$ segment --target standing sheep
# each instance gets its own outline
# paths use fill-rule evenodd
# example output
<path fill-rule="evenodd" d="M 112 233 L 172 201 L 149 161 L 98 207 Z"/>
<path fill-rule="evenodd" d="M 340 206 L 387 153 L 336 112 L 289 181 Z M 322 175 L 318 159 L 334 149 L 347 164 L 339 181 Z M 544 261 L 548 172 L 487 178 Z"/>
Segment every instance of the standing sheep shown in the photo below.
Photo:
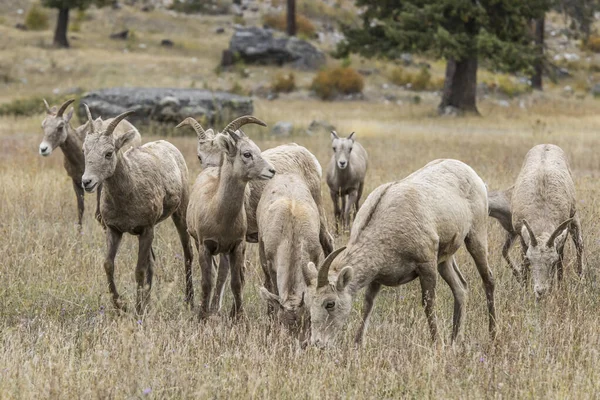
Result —
<path fill-rule="evenodd" d="M 576 207 L 576 200 L 574 184 L 566 155 L 560 147 L 550 144 L 541 144 L 531 148 L 525 157 L 523 165 L 513 188 L 505 193 L 496 193 L 490 199 L 490 215 L 498 219 L 508 233 L 503 253 L 514 273 L 522 282 L 526 282 L 530 268 L 532 273 L 534 294 L 539 298 L 550 289 L 555 272 L 559 281 L 563 279 L 563 254 L 567 233 L 570 232 L 577 252 L 577 274 L 582 277 L 584 270 L 583 256 L 584 248 L 580 222 Z M 510 259 L 508 252 L 518 234 L 521 239 L 524 263 L 523 269 L 515 266 Z M 512 226 L 501 222 L 512 219 Z M 507 195 L 511 196 L 509 204 Z"/>
<path fill-rule="evenodd" d="M 336 221 L 336 233 L 339 233 L 339 223 L 341 219 L 343 230 L 350 228 L 350 214 L 353 207 L 354 209 L 354 216 L 359 211 L 359 202 L 363 192 L 364 182 L 368 164 L 368 157 L 364 148 L 357 142 L 353 139 L 354 131 L 346 138 L 340 138 L 336 132 L 331 131 L 333 154 L 327 169 L 327 182 L 334 207 L 334 213 Z M 341 209 L 339 203 L 341 198 Z"/>
<path fill-rule="evenodd" d="M 233 121 L 224 130 L 225 134 L 215 135 L 215 143 L 224 154 L 220 167 L 204 169 L 198 176 L 193 187 L 188 209 L 187 222 L 189 232 L 194 239 L 199 253 L 199 259 L 202 275 L 202 301 L 200 313 L 201 318 L 206 318 L 214 309 L 211 305 L 211 293 L 213 289 L 213 255 L 225 253 L 231 270 L 231 286 L 234 297 L 234 302 L 231 312 L 231 317 L 238 317 L 242 312 L 242 299 L 241 295 L 244 279 L 245 242 L 247 225 L 244 205 L 247 183 L 256 179 L 271 179 L 275 174 L 273 167 L 262 158 L 260 148 L 238 129 L 245 124 L 252 123 L 266 126 L 262 121 L 250 116 L 244 116 Z M 222 265 L 220 269 L 227 267 Z"/>
<path fill-rule="evenodd" d="M 261 289 L 261 297 L 269 303 L 269 313 L 275 311 L 279 320 L 289 332 L 303 342 L 307 339 L 310 327 L 309 312 L 304 300 L 307 285 L 303 273 L 303 266 L 310 262 L 318 264 L 323 254 L 319 240 L 319 211 L 303 178 L 293 174 L 277 174 L 265 187 L 258 206 L 257 213 L 259 229 L 259 253 L 265 276 L 265 285 Z"/>
<path fill-rule="evenodd" d="M 137 292 L 136 311 L 142 314 L 148 304 L 152 282 L 154 258 L 152 247 L 155 225 L 171 216 L 178 232 L 183 249 L 185 262 L 186 300 L 188 304 L 193 304 L 192 267 L 193 253 L 186 225 L 186 214 L 189 196 L 188 187 L 188 171 L 184 158 L 175 146 L 163 140 L 148 143 L 139 147 L 131 148 L 124 152 L 119 151 L 125 143 L 136 135 L 136 131 L 129 131 L 121 136 L 115 136 L 114 131 L 118 123 L 133 112 L 129 111 L 118 116 L 109 124 L 106 130 L 96 131 L 89 110 L 86 106 L 91 132 L 85 139 L 83 147 L 85 156 L 85 171 L 82 178 L 83 187 L 88 192 L 93 192 L 101 183 L 103 187 L 100 206 L 101 216 L 106 226 L 107 250 L 104 266 L 115 307 L 119 309 L 124 308 L 118 294 L 114 280 L 114 262 L 123 234 L 128 233 L 139 236 L 139 250 L 136 270 Z"/>
<path fill-rule="evenodd" d="M 438 272 L 451 289 L 454 297 L 454 310 L 452 340 L 459 338 L 464 318 L 467 285 L 457 266 L 454 255 L 463 242 L 472 257 L 484 284 L 489 317 L 489 331 L 494 337 L 496 320 L 494 300 L 494 282 L 487 258 L 487 194 L 485 184 L 474 170 L 459 160 L 434 160 L 402 180 L 380 186 L 369 195 L 356 217 L 347 247 L 337 250 L 326 259 L 318 271 L 314 263 L 307 264 L 303 272 L 310 283 L 308 294 L 311 319 L 311 342 L 319 347 L 332 344 L 345 324 L 352 308 L 352 300 L 360 289 L 367 287 L 365 298 L 362 323 L 355 340 L 360 344 L 366 330 L 375 299 L 382 286 L 398 286 L 419 278 L 421 286 L 422 299 L 433 340 L 438 337 L 435 309 L 435 295 Z"/>
<path fill-rule="evenodd" d="M 47 115 L 42 122 L 42 128 L 45 136 L 39 146 L 39 154 L 43 156 L 49 156 L 55 149 L 60 147 L 64 156 L 64 166 L 73 183 L 73 187 L 77 198 L 78 214 L 78 225 L 81 226 L 84 209 L 84 192 L 81 181 L 85 166 L 84 157 L 82 147 L 85 136 L 90 129 L 91 121 L 75 129 L 70 124 L 73 114 L 73 107 L 65 116 L 64 112 L 75 101 L 71 99 L 62 104 L 60 108 L 52 107 L 44 100 Z M 120 136 L 129 131 L 133 130 L 136 134 L 132 136 L 127 144 L 138 147 L 141 143 L 141 137 L 135 128 L 127 121 L 122 121 L 115 130 L 115 136 Z M 100 221 L 100 212 L 99 208 L 101 192 L 101 188 L 98 188 L 96 209 L 95 214 L 96 219 Z M 99 120 L 93 121 L 98 125 L 102 124 L 102 129 L 106 129 L 113 119 L 109 119 L 105 121 Z"/>

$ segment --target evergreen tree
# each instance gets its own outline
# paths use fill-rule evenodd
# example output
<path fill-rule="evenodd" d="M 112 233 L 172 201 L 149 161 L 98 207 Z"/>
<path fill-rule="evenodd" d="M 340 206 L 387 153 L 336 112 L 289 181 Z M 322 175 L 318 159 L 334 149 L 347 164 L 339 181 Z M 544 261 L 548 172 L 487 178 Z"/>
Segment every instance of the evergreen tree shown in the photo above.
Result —
<path fill-rule="evenodd" d="M 58 9 L 58 14 L 53 43 L 55 47 L 68 48 L 69 46 L 67 35 L 69 19 L 69 10 L 74 8 L 81 9 L 85 9 L 92 4 L 96 4 L 98 6 L 103 6 L 108 4 L 111 0 L 42 0 L 42 4 L 47 7 Z"/>
<path fill-rule="evenodd" d="M 446 74 L 442 100 L 439 106 L 441 113 L 451 106 L 461 112 L 477 112 L 476 103 L 477 68 L 480 59 L 487 60 L 491 67 L 507 71 L 524 71 L 531 72 L 532 66 L 538 56 L 530 27 L 530 22 L 543 16 L 550 4 L 548 0 L 356 0 L 357 6 L 364 10 L 360 27 L 343 26 L 343 31 L 346 38 L 337 50 L 339 55 L 356 52 L 368 57 L 380 56 L 392 58 L 403 52 L 420 53 L 447 59 Z"/>

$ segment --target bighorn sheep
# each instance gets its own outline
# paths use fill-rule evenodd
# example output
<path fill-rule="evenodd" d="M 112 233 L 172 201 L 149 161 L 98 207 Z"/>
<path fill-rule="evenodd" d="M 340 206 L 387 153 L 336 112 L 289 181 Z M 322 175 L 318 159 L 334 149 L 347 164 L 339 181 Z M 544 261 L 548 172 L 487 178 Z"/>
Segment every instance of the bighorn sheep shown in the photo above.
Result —
<path fill-rule="evenodd" d="M 290 333 L 303 342 L 308 338 L 309 326 L 309 312 L 304 300 L 307 284 L 303 275 L 303 266 L 310 262 L 318 264 L 323 253 L 319 240 L 319 212 L 306 183 L 302 177 L 292 174 L 279 174 L 265 185 L 257 210 L 259 233 L 259 253 L 265 276 L 265 285 L 261 289 L 261 297 L 269 303 L 269 313 L 276 312 L 278 319 Z"/>
<path fill-rule="evenodd" d="M 193 253 L 186 225 L 186 215 L 189 197 L 188 180 L 188 171 L 184 158 L 177 148 L 167 141 L 162 140 L 151 142 L 139 147 L 131 148 L 124 152 L 119 151 L 127 141 L 135 137 L 136 131 L 131 130 L 120 136 L 113 134 L 118 123 L 133 112 L 128 111 L 115 118 L 105 130 L 97 131 L 92 121 L 91 115 L 86 104 L 86 109 L 92 132 L 86 136 L 83 146 L 85 157 L 85 171 L 82 178 L 83 187 L 88 192 L 93 192 L 101 183 L 103 187 L 100 208 L 102 218 L 106 226 L 107 250 L 104 266 L 115 307 L 119 309 L 123 308 L 114 281 L 114 261 L 124 232 L 139 236 L 139 250 L 136 270 L 137 292 L 136 311 L 141 314 L 149 302 L 153 273 L 154 255 L 152 248 L 155 225 L 169 217 L 173 219 L 182 244 L 185 263 L 186 303 L 193 304 L 192 267 Z"/>
<path fill-rule="evenodd" d="M 327 229 L 327 224 L 324 210 L 322 205 L 321 186 L 322 169 L 316 157 L 304 147 L 294 143 L 290 143 L 266 150 L 262 153 L 262 157 L 266 160 L 280 173 L 290 173 L 302 176 L 309 187 L 312 196 L 319 210 L 320 220 L 320 228 L 319 237 L 323 250 L 326 255 L 330 254 L 333 249 L 332 239 Z M 192 126 L 198 135 L 198 143 L 197 154 L 203 168 L 220 165 L 222 153 L 220 149 L 216 144 L 214 132 L 210 129 L 205 130 L 195 119 L 188 117 L 176 127 Z M 247 242 L 252 243 L 258 242 L 258 228 L 256 212 L 266 182 L 261 180 L 249 181 L 250 194 L 245 203 L 247 222 Z"/>
<path fill-rule="evenodd" d="M 579 218 L 576 207 L 575 189 L 566 155 L 560 147 L 550 144 L 543 144 L 532 147 L 527 154 L 514 186 L 506 192 L 498 192 L 490 194 L 490 215 L 499 220 L 508 233 L 503 250 L 503 255 L 517 278 L 525 284 L 531 267 L 534 293 L 538 298 L 543 296 L 550 288 L 556 270 L 559 282 L 563 277 L 562 257 L 567 233 L 570 232 L 577 252 L 577 272 L 581 277 L 584 272 L 583 256 L 584 246 Z M 523 269 L 518 267 L 510 260 L 509 251 L 516 236 L 520 236 L 524 258 Z"/>
<path fill-rule="evenodd" d="M 271 179 L 275 174 L 274 168 L 261 156 L 261 152 L 257 145 L 238 129 L 242 126 L 249 123 L 267 126 L 262 121 L 250 116 L 244 116 L 233 121 L 223 129 L 226 134 L 216 134 L 214 141 L 224 154 L 219 168 L 207 168 L 200 173 L 193 187 L 188 210 L 187 223 L 189 232 L 194 239 L 198 250 L 202 276 L 202 302 L 200 312 L 200 318 L 206 318 L 214 309 L 211 305 L 211 292 L 213 288 L 213 255 L 226 253 L 229 266 L 220 266 L 231 270 L 231 287 L 234 297 L 231 316 L 236 317 L 242 313 L 242 299 L 241 295 L 244 279 L 245 242 L 247 225 L 244 205 L 247 183 L 255 179 Z"/>
<path fill-rule="evenodd" d="M 362 323 L 355 340 L 360 343 L 367 327 L 375 298 L 382 285 L 398 286 L 419 278 L 421 286 L 422 298 L 431 334 L 434 340 L 438 337 L 434 307 L 437 271 L 450 287 L 454 296 L 453 341 L 459 337 L 463 325 L 467 286 L 453 256 L 463 242 L 474 260 L 484 285 L 489 316 L 489 330 L 494 338 L 496 319 L 494 300 L 494 282 L 487 258 L 487 194 L 484 182 L 470 167 L 460 161 L 447 159 L 433 161 L 402 180 L 382 185 L 370 194 L 356 216 L 347 247 L 337 250 L 327 257 L 319 269 L 312 262 L 305 265 L 304 274 L 310 284 L 307 297 L 311 318 L 311 342 L 319 347 L 332 344 L 350 314 L 353 299 L 359 290 L 367 286 Z"/>
<path fill-rule="evenodd" d="M 49 156 L 55 149 L 60 147 L 64 156 L 64 167 L 73 182 L 73 187 L 77 198 L 78 214 L 78 225 L 81 226 L 84 209 L 84 192 L 81 181 L 85 166 L 84 158 L 82 147 L 85 136 L 89 129 L 90 121 L 75 129 L 70 124 L 73 114 L 73 107 L 65 116 L 64 112 L 75 100 L 71 99 L 62 104 L 58 110 L 54 105 L 52 109 L 44 99 L 47 114 L 42 123 L 42 128 L 45 136 L 39 146 L 39 153 L 43 156 Z M 122 121 L 115 130 L 115 135 L 120 136 L 133 129 L 136 133 L 129 141 L 129 145 L 138 147 L 141 143 L 141 137 L 135 128 L 128 121 Z M 97 201 L 95 214 L 96 219 L 100 220 L 99 202 L 102 189 L 98 188 Z M 106 129 L 112 119 L 104 121 L 98 119 L 93 122 L 98 125 L 102 124 L 102 129 Z"/>
<path fill-rule="evenodd" d="M 350 225 L 350 216 L 352 208 L 354 208 L 354 217 L 359 209 L 359 203 L 363 190 L 365 177 L 368 164 L 368 156 L 366 150 L 357 142 L 353 139 L 354 131 L 346 138 L 340 138 L 336 132 L 331 132 L 333 154 L 327 169 L 327 182 L 334 207 L 334 212 L 336 223 L 336 233 L 339 233 L 339 222 L 342 221 L 342 229 L 348 229 Z M 341 209 L 339 203 L 341 198 Z"/>

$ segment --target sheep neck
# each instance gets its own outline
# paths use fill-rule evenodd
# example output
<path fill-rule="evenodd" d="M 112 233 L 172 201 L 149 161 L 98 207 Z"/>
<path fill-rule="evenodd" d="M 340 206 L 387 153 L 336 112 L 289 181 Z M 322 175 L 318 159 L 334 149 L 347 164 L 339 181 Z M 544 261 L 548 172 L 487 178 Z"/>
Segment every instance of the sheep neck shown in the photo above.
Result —
<path fill-rule="evenodd" d="M 82 142 L 79 140 L 75 131 L 68 123 L 65 128 L 67 132 L 66 138 L 64 142 L 59 146 L 63 153 L 66 162 L 74 167 L 83 170 L 85 161 L 84 160 L 84 155 L 82 149 Z"/>
<path fill-rule="evenodd" d="M 132 178 L 131 167 L 129 162 L 124 158 L 122 154 L 117 153 L 117 163 L 113 175 L 108 178 L 106 178 L 103 184 L 103 194 L 105 192 L 112 197 L 129 197 L 130 193 L 135 190 L 136 185 Z"/>
<path fill-rule="evenodd" d="M 217 205 L 218 203 L 217 219 L 221 221 L 235 220 L 239 213 L 243 208 L 244 204 L 245 192 L 247 182 L 240 177 L 236 175 L 233 161 L 226 156 L 219 171 L 218 187 L 216 195 Z"/>
<path fill-rule="evenodd" d="M 340 257 L 340 261 L 336 260 L 339 267 L 336 272 L 340 272 L 342 268 L 349 266 L 353 268 L 353 276 L 348 285 L 348 289 L 352 297 L 355 297 L 356 293 L 373 281 L 378 269 L 373 263 L 373 255 L 365 251 L 354 248 L 350 248 L 343 253 Z"/>

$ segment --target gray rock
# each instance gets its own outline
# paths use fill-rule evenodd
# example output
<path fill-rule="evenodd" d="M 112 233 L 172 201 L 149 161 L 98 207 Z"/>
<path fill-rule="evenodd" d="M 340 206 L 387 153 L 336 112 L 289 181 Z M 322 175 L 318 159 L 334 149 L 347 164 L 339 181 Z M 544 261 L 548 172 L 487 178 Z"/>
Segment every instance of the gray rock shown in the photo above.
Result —
<path fill-rule="evenodd" d="M 312 120 L 307 129 L 307 134 L 312 135 L 314 134 L 329 133 L 333 130 L 336 130 L 335 126 L 328 122 L 329 121 L 319 120 Z"/>
<path fill-rule="evenodd" d="M 400 55 L 400 59 L 406 67 L 412 65 L 413 61 L 413 58 L 411 54 L 409 53 L 403 53 Z"/>
<path fill-rule="evenodd" d="M 273 30 L 254 27 L 248 27 L 236 26 L 236 30 L 230 42 L 229 50 L 240 57 L 244 61 L 249 64 L 276 65 L 290 64 L 294 68 L 309 70 L 314 70 L 319 68 L 324 65 L 326 60 L 325 55 L 311 44 L 303 40 L 293 37 L 275 36 Z"/>
<path fill-rule="evenodd" d="M 271 134 L 277 136 L 290 136 L 292 133 L 294 128 L 292 123 L 291 122 L 279 121 L 273 127 L 271 131 Z"/>
<path fill-rule="evenodd" d="M 207 90 L 193 89 L 144 88 L 111 88 L 86 93 L 81 99 L 77 112 L 80 120 L 85 120 L 85 110 L 83 104 L 88 104 L 94 117 L 101 116 L 105 118 L 113 117 L 127 110 L 135 110 L 134 114 L 127 119 L 134 124 L 144 124 L 155 122 L 176 124 L 190 116 L 200 119 L 202 118 L 212 123 L 219 121 L 228 121 L 239 116 L 253 114 L 253 103 L 251 98 L 223 92 L 212 92 Z"/>
<path fill-rule="evenodd" d="M 600 97 L 600 83 L 597 83 L 593 85 L 591 89 L 591 94 L 595 97 L 597 98 Z"/>
<path fill-rule="evenodd" d="M 221 27 L 219 27 L 215 29 L 215 33 L 217 34 L 221 34 L 225 33 L 225 28 Z"/>

